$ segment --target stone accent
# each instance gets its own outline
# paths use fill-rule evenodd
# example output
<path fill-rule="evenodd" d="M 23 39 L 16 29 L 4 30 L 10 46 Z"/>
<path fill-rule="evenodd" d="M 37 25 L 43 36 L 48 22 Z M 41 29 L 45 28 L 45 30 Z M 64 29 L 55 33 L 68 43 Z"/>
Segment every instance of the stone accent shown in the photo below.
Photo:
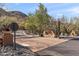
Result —
<path fill-rule="evenodd" d="M 77 35 L 73 29 L 70 34 L 71 37 L 72 35 L 72 37 Z"/>
<path fill-rule="evenodd" d="M 6 45 L 12 45 L 13 43 L 13 35 L 9 32 L 5 31 L 5 33 L 4 31 L 2 36 L 3 42 L 4 47 Z"/>
<path fill-rule="evenodd" d="M 51 30 L 47 30 L 43 32 L 44 36 L 47 37 L 55 37 L 55 33 Z"/>

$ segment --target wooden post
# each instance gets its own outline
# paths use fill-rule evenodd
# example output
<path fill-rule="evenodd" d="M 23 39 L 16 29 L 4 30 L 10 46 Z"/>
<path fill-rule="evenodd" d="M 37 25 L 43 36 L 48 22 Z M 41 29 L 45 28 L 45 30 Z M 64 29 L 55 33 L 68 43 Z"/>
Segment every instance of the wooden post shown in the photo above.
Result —
<path fill-rule="evenodd" d="M 60 20 L 58 18 L 58 38 L 60 35 Z"/>
<path fill-rule="evenodd" d="M 3 40 L 4 39 L 0 38 L 0 45 L 2 48 L 3 44 Z"/>

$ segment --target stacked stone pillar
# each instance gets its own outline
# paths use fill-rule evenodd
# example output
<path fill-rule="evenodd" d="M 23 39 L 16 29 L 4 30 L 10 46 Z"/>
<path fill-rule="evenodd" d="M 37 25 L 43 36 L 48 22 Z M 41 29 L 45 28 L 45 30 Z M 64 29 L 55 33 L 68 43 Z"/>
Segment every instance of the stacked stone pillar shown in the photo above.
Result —
<path fill-rule="evenodd" d="M 2 38 L 0 38 L 1 42 L 0 46 L 1 44 L 1 46 L 12 45 L 13 43 L 13 34 L 12 36 L 11 32 L 7 31 L 4 31 L 2 35 Z"/>

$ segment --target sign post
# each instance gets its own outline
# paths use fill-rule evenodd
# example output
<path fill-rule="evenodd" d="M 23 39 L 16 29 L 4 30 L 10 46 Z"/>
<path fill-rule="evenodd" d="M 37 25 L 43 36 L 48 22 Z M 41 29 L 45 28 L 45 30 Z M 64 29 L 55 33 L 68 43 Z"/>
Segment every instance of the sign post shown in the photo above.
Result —
<path fill-rule="evenodd" d="M 16 49 L 16 32 L 14 30 L 13 37 L 13 47 L 15 51 Z"/>
<path fill-rule="evenodd" d="M 16 50 L 16 31 L 17 31 L 19 27 L 17 23 L 14 22 L 10 24 L 10 29 L 12 30 L 13 34 L 13 49 Z"/>

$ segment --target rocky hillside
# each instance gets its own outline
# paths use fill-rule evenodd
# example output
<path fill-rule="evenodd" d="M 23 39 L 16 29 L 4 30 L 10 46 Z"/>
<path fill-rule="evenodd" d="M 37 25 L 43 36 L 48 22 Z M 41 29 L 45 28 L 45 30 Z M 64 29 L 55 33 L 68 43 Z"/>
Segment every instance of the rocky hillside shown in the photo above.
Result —
<path fill-rule="evenodd" d="M 19 21 L 25 20 L 27 17 L 27 15 L 19 11 L 7 11 L 1 8 L 0 9 L 0 19 L 2 19 L 6 16 L 7 17 L 11 17 L 15 19 L 15 18 Z"/>
<path fill-rule="evenodd" d="M 9 11 L 8 14 L 9 12 L 9 16 L 13 16 L 21 18 L 23 18 L 27 17 L 27 15 L 21 12 L 17 11 Z"/>

